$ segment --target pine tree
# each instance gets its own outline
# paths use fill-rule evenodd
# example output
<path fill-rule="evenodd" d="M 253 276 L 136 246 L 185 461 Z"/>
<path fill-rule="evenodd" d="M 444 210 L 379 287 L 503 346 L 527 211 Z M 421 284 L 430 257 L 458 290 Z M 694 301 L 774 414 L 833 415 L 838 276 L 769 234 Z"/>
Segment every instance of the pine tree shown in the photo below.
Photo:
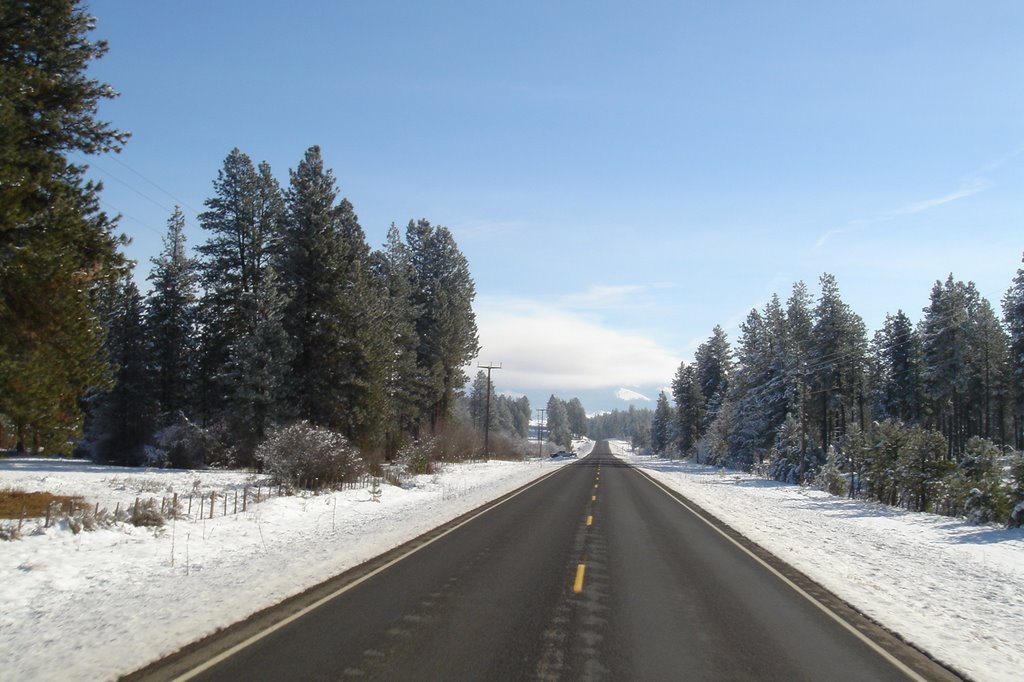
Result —
<path fill-rule="evenodd" d="M 78 3 L 70 0 L 35 2 L 5 2 L 0 5 L 0 329 L 0 441 L 4 422 L 12 424 L 18 450 L 31 446 L 64 449 L 80 429 L 82 415 L 78 400 L 89 386 L 104 385 L 110 378 L 102 347 L 102 328 L 93 311 L 101 288 L 110 287 L 126 268 L 118 247 L 125 241 L 113 233 L 115 223 L 98 208 L 99 185 L 84 180 L 85 168 L 68 162 L 68 155 L 76 152 L 91 155 L 120 150 L 129 136 L 96 119 L 99 102 L 117 96 L 108 85 L 87 77 L 87 67 L 107 51 L 106 43 L 88 39 L 95 22 Z"/>
<path fill-rule="evenodd" d="M 293 357 L 288 378 L 288 403 L 298 417 L 342 432 L 349 440 L 367 448 L 376 441 L 385 419 L 389 360 L 393 343 L 388 330 L 386 289 L 351 203 L 344 199 L 338 202 L 334 174 L 324 167 L 319 147 L 309 147 L 297 168 L 290 175 L 290 186 L 286 197 L 287 215 L 280 245 L 279 269 L 283 290 L 290 293 L 284 317 Z"/>
<path fill-rule="evenodd" d="M 552 395 L 547 404 L 546 420 L 547 440 L 554 443 L 564 449 L 571 447 L 571 437 L 566 406 L 564 401 Z"/>
<path fill-rule="evenodd" d="M 532 415 L 532 411 L 529 400 L 526 396 L 521 396 L 514 401 L 514 409 L 512 410 L 513 428 L 515 433 L 524 439 L 530 436 L 530 424 Z"/>
<path fill-rule="evenodd" d="M 163 239 L 163 250 L 158 257 L 152 259 L 153 267 L 148 279 L 152 284 L 152 290 L 146 302 L 146 322 L 150 359 L 153 371 L 157 401 L 164 426 L 178 419 L 179 413 L 186 413 L 191 401 L 192 373 L 195 345 L 197 281 L 195 261 L 187 256 L 185 246 L 185 217 L 177 206 L 168 222 L 166 234 Z"/>
<path fill-rule="evenodd" d="M 696 374 L 695 378 L 705 399 L 703 433 L 714 419 L 720 406 L 728 393 L 730 376 L 732 371 L 732 356 L 727 336 L 722 328 L 716 325 L 710 338 L 699 346 L 695 353 Z"/>
<path fill-rule="evenodd" d="M 1011 286 L 1003 297 L 1002 307 L 1008 338 L 1009 363 L 1013 388 L 1012 422 L 1014 447 L 1019 450 L 1024 450 L 1024 266 L 1017 271 Z"/>
<path fill-rule="evenodd" d="M 810 338 L 808 379 L 815 394 L 814 405 L 808 404 L 809 419 L 816 418 L 822 451 L 826 453 L 835 436 L 842 436 L 846 431 L 849 423 L 856 423 L 863 430 L 867 421 L 865 379 L 867 364 L 867 349 L 866 330 L 863 321 L 841 298 L 835 277 L 827 273 L 821 277 L 821 294 L 814 312 L 814 323 Z"/>
<path fill-rule="evenodd" d="M 674 439 L 673 435 L 674 415 L 664 392 L 660 392 L 653 418 L 651 433 L 651 445 L 655 454 L 663 455 L 670 450 Z"/>
<path fill-rule="evenodd" d="M 144 462 L 144 447 L 153 433 L 155 406 L 147 350 L 142 298 L 131 276 L 122 279 L 100 307 L 107 326 L 106 348 L 114 370 L 114 387 L 95 401 L 95 414 L 90 423 L 96 445 L 95 455 L 100 461 L 127 466 L 136 466 Z"/>
<path fill-rule="evenodd" d="M 469 411 L 473 426 L 482 433 L 488 425 L 488 419 L 490 419 L 490 428 L 494 428 L 496 423 L 497 399 L 494 389 L 490 384 L 487 375 L 484 371 L 478 371 L 472 385 L 469 399 L 470 403 Z"/>
<path fill-rule="evenodd" d="M 970 371 L 968 364 L 970 324 L 973 308 L 979 303 L 975 288 L 956 281 L 951 274 L 944 283 L 937 281 L 933 287 L 928 307 L 921 322 L 922 350 L 922 379 L 929 412 L 928 425 L 941 430 L 947 439 L 950 457 L 962 451 L 968 435 L 964 400 L 968 390 Z"/>
<path fill-rule="evenodd" d="M 229 154 L 214 184 L 215 195 L 205 202 L 208 210 L 199 216 L 202 227 L 211 233 L 206 243 L 199 246 L 201 279 L 206 291 L 202 299 L 201 332 L 201 388 L 204 421 L 217 417 L 228 422 L 232 428 L 239 464 L 250 463 L 253 450 L 279 416 L 282 379 L 287 369 L 289 356 L 282 323 L 284 304 L 273 267 L 284 214 L 284 203 L 279 187 L 266 162 L 255 168 L 249 158 L 236 148 Z"/>
<path fill-rule="evenodd" d="M 883 328 L 876 333 L 873 345 L 875 375 L 874 384 L 877 418 L 882 419 L 891 418 L 901 422 L 916 423 L 921 419 L 921 379 L 920 375 L 921 349 L 920 338 L 906 314 L 901 310 L 894 315 L 887 315 Z"/>
<path fill-rule="evenodd" d="M 478 352 L 477 329 L 472 304 L 475 294 L 475 286 L 469 272 L 468 264 L 448 229 L 442 226 L 434 227 L 426 219 L 408 223 L 406 237 L 412 268 L 412 307 L 415 317 L 414 324 L 418 339 L 417 360 L 420 408 L 421 419 L 429 419 L 429 427 L 435 431 L 447 418 L 453 405 L 456 391 L 467 383 L 463 368 Z"/>
<path fill-rule="evenodd" d="M 374 270 L 384 289 L 385 307 L 382 317 L 382 326 L 389 336 L 390 345 L 385 383 L 387 398 L 386 432 L 385 438 L 389 455 L 397 453 L 407 436 L 417 437 L 421 419 L 422 383 L 417 362 L 420 342 L 415 326 L 418 310 L 414 301 L 414 272 L 410 248 L 403 242 L 400 230 L 393 223 L 388 232 L 386 244 L 382 250 L 374 254 Z"/>
<path fill-rule="evenodd" d="M 566 402 L 566 409 L 570 432 L 575 437 L 581 437 L 585 435 L 586 431 L 586 411 L 579 398 L 575 397 Z"/>
<path fill-rule="evenodd" d="M 696 378 L 696 365 L 692 363 L 688 365 L 684 362 L 680 364 L 672 384 L 673 397 L 676 407 L 676 422 L 675 431 L 679 452 L 684 456 L 691 455 L 702 434 L 706 402 Z"/>

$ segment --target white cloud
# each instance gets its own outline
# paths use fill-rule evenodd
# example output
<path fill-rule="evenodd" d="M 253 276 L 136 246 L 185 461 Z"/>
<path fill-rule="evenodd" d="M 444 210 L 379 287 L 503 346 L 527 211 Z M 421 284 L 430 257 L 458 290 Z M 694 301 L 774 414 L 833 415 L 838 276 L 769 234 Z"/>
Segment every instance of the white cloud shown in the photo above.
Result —
<path fill-rule="evenodd" d="M 616 397 L 624 401 L 640 401 L 651 402 L 651 399 L 635 391 L 624 388 L 619 388 L 615 393 Z"/>
<path fill-rule="evenodd" d="M 503 364 L 496 381 L 514 390 L 527 391 L 535 389 L 581 390 L 628 385 L 660 385 L 673 376 L 679 361 L 676 355 L 645 336 L 585 317 L 577 313 L 535 301 L 503 299 L 485 299 L 475 306 L 481 346 L 480 359 Z"/>

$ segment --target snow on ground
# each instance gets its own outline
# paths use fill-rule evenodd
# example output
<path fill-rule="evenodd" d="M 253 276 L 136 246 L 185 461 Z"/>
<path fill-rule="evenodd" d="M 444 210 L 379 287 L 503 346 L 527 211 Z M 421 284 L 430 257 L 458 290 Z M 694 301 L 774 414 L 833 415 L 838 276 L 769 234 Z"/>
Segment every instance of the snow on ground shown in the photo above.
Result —
<path fill-rule="evenodd" d="M 384 486 L 378 503 L 366 488 L 328 494 L 278 497 L 247 506 L 246 512 L 224 516 L 218 501 L 214 518 L 199 520 L 197 496 L 190 520 L 178 520 L 158 530 L 121 524 L 111 528 L 74 534 L 66 526 L 31 532 L 41 521 L 26 521 L 22 539 L 0 544 L 0 680 L 114 679 L 397 546 L 574 460 L 549 458 L 524 462 L 492 462 L 448 465 L 439 474 L 418 476 L 403 487 Z M 136 498 L 169 497 L 176 491 L 183 503 L 189 493 L 228 492 L 230 513 L 234 509 L 233 491 L 256 484 L 253 475 L 237 472 L 122 469 L 73 460 L 0 458 L 0 487 L 86 497 L 87 503 L 111 510 L 133 504 Z"/>
<path fill-rule="evenodd" d="M 275 497 L 237 514 L 199 521 L 196 514 L 157 531 L 120 524 L 113 528 L 77 534 L 60 527 L 31 535 L 35 522 L 26 524 L 24 539 L 0 544 L 0 680 L 111 679 L 138 668 L 186 644 L 377 555 L 571 461 L 547 459 L 520 463 L 498 462 L 452 465 L 439 474 L 418 477 L 403 488 L 385 486 L 379 504 L 363 489 L 313 496 Z M 976 680 L 1018 680 L 1024 663 L 1024 531 L 968 525 L 956 519 L 907 512 L 698 465 L 632 456 L 620 445 L 619 454 L 818 581 L 890 629 Z M 39 459 L 0 460 L 0 487 L 79 495 L 110 510 L 150 497 L 239 490 L 254 483 L 252 475 L 234 472 L 117 469 L 78 461 Z"/>
<path fill-rule="evenodd" d="M 959 671 L 977 680 L 1021 680 L 1024 672 L 1024 529 L 1008 530 L 998 526 L 974 526 L 957 519 L 929 514 L 908 512 L 873 503 L 834 497 L 821 491 L 759 479 L 750 475 L 682 462 L 633 456 L 622 443 L 617 445 L 618 455 L 666 484 L 758 544 L 813 578 L 878 622 Z"/>

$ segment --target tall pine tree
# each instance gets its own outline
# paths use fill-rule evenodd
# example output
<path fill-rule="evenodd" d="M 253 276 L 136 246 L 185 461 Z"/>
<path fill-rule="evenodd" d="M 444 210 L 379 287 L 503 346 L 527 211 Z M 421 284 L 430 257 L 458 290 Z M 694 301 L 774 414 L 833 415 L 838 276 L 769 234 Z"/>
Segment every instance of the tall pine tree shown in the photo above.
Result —
<path fill-rule="evenodd" d="M 146 322 L 150 358 L 161 420 L 165 425 L 190 412 L 193 375 L 192 370 L 195 348 L 197 286 L 196 263 L 186 254 L 185 217 L 177 206 L 168 221 L 162 252 L 152 260 L 153 267 L 148 279 L 153 285 L 146 302 Z"/>
<path fill-rule="evenodd" d="M 104 384 L 110 378 L 102 346 L 103 329 L 93 312 L 101 289 L 112 285 L 126 267 L 118 249 L 124 240 L 113 233 L 114 222 L 98 209 L 98 185 L 84 180 L 85 167 L 69 162 L 70 153 L 92 155 L 119 150 L 129 136 L 96 119 L 99 102 L 117 96 L 109 86 L 87 76 L 88 65 L 107 51 L 105 42 L 89 40 L 95 20 L 74 0 L 46 0 L 39 2 L 0 2 L 0 329 L 0 446 L 5 445 L 4 423 L 13 428 L 14 443 L 19 451 L 32 447 L 65 449 L 69 439 L 78 436 L 82 415 L 78 400 L 88 386 Z"/>
<path fill-rule="evenodd" d="M 1013 391 L 1012 417 L 1013 443 L 1016 449 L 1024 451 L 1024 267 L 1020 267 L 1017 272 L 1010 287 L 1004 296 L 1002 302 L 1003 314 L 1008 336 L 1009 365 L 1012 379 Z"/>

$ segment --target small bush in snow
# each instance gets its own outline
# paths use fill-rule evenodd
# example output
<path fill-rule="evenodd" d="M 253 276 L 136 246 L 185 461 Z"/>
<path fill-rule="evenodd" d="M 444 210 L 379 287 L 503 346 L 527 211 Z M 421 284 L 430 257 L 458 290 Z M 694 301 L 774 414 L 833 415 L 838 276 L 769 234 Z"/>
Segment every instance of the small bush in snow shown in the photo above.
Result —
<path fill-rule="evenodd" d="M 437 447 L 435 439 L 428 438 L 414 441 L 405 445 L 400 449 L 395 458 L 395 464 L 399 467 L 400 475 L 410 476 L 433 473 L 434 469 L 434 453 Z"/>
<path fill-rule="evenodd" d="M 849 483 L 846 477 L 842 473 L 839 468 L 837 460 L 837 454 L 834 448 L 830 446 L 828 452 L 825 465 L 821 469 L 814 480 L 814 486 L 834 496 L 844 496 L 848 493 L 849 487 Z"/>
<path fill-rule="evenodd" d="M 185 469 L 199 469 L 211 466 L 229 464 L 230 452 L 225 446 L 218 428 L 204 429 L 181 415 L 177 422 L 159 431 L 155 436 L 156 446 L 150 452 L 150 460 L 154 465 Z"/>
<path fill-rule="evenodd" d="M 256 449 L 255 459 L 276 482 L 289 485 L 312 487 L 340 482 L 358 475 L 364 466 L 358 453 L 343 436 L 326 428 L 312 425 L 307 420 L 279 429 Z"/>

